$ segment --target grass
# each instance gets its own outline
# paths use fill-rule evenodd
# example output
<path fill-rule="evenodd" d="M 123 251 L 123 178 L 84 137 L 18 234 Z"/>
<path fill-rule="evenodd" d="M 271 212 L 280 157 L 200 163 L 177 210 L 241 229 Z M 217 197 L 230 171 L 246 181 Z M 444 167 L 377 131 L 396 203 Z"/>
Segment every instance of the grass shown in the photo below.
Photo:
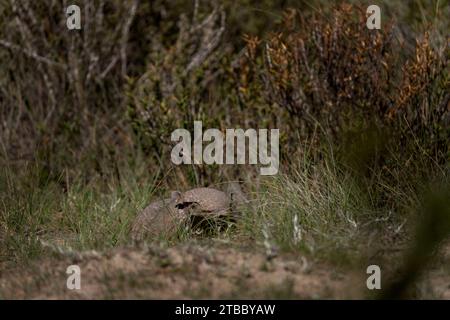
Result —
<path fill-rule="evenodd" d="M 39 243 L 39 239 L 55 241 L 75 250 L 102 249 L 114 247 L 128 242 L 129 225 L 136 214 L 149 202 L 155 191 L 155 181 L 149 178 L 149 182 L 141 183 L 137 182 L 134 177 L 119 181 L 113 177 L 104 182 L 92 181 L 87 185 L 81 182 L 75 182 L 68 184 L 62 178 L 55 181 L 45 180 L 39 181 L 39 167 L 31 167 L 22 175 L 18 176 L 14 174 L 10 168 L 4 167 L 1 176 L 2 182 L 0 223 L 3 235 L 2 260 L 15 260 L 20 263 L 37 256 L 42 249 Z"/>
<path fill-rule="evenodd" d="M 377 172 L 363 183 L 335 159 L 333 153 L 329 152 L 326 160 L 316 161 L 309 155 L 304 155 L 299 164 L 292 165 L 290 172 L 263 179 L 259 188 L 255 187 L 250 194 L 251 205 L 245 208 L 235 226 L 226 230 L 204 233 L 202 237 L 220 237 L 231 240 L 240 238 L 255 239 L 261 246 L 273 244 L 281 250 L 307 253 L 320 256 L 325 256 L 333 253 L 345 260 L 352 260 L 374 235 L 369 236 L 368 229 L 373 233 L 377 230 L 388 240 L 389 234 L 383 228 L 388 225 L 403 232 L 404 221 L 414 220 L 414 215 L 409 210 L 420 205 L 419 198 L 415 192 L 417 188 L 410 185 L 410 190 L 406 189 L 405 184 L 387 183 Z M 149 202 L 160 197 L 156 192 L 161 182 L 159 177 L 148 174 L 147 178 L 133 174 L 131 169 L 123 171 L 118 180 L 115 175 L 92 180 L 87 184 L 78 181 L 68 182 L 62 177 L 56 180 L 43 179 L 39 166 L 29 166 L 27 171 L 17 174 L 7 167 L 3 168 L 1 176 L 1 229 L 3 236 L 3 260 L 19 263 L 39 256 L 43 251 L 38 239 L 53 241 L 74 250 L 102 250 L 130 243 L 129 229 L 134 218 Z M 189 242 L 198 233 L 182 229 L 175 239 L 164 239 L 169 242 Z M 378 201 L 386 194 L 394 194 L 394 205 L 387 200 L 381 206 Z"/>

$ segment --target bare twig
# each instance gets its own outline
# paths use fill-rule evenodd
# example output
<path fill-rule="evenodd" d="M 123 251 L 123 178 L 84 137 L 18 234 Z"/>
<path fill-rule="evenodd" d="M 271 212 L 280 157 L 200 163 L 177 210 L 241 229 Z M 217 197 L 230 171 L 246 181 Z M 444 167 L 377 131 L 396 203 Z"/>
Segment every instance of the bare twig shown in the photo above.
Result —
<path fill-rule="evenodd" d="M 221 11 L 220 14 L 220 26 L 219 30 L 215 33 L 209 41 L 205 41 L 205 43 L 202 43 L 201 49 L 196 53 L 188 65 L 186 69 L 186 74 L 201 65 L 212 52 L 216 49 L 219 44 L 223 34 L 225 30 L 225 25 L 226 15 L 224 11 Z M 206 21 L 210 22 L 212 18 L 211 19 L 211 14 L 205 21 L 200 24 L 204 25 Z"/>
<path fill-rule="evenodd" d="M 134 0 L 130 8 L 128 17 L 123 26 L 122 32 L 121 45 L 121 50 L 120 52 L 121 56 L 122 70 L 122 76 L 125 77 L 127 73 L 127 43 L 128 41 L 130 28 L 136 14 L 137 8 L 139 4 L 139 0 Z"/>

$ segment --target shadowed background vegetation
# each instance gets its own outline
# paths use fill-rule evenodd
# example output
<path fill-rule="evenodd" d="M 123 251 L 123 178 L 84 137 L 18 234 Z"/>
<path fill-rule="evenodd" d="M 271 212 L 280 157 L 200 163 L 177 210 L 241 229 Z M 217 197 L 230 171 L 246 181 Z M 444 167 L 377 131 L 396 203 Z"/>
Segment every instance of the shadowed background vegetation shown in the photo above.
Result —
<path fill-rule="evenodd" d="M 177 1 L 40 1 L 0 0 L 0 269 L 22 264 L 45 253 L 40 238 L 79 249 L 102 249 L 128 243 L 129 224 L 141 208 L 170 189 L 185 189 L 197 186 L 218 186 L 229 180 L 239 180 L 253 203 L 229 236 L 283 250 L 305 253 L 349 265 L 374 261 L 391 266 L 391 250 L 407 248 L 417 228 L 420 241 L 405 268 L 411 276 L 388 293 L 395 298 L 416 275 L 449 232 L 448 204 L 450 123 L 449 52 L 450 7 L 448 1 L 377 1 L 382 9 L 382 30 L 366 29 L 366 1 Z M 193 120 L 202 120 L 204 128 L 280 128 L 281 167 L 279 176 L 262 178 L 254 166 L 175 166 L 170 162 L 171 132 L 178 128 L 193 129 Z M 67 31 L 64 9 L 70 3 L 82 7 L 82 31 Z M 189 241 L 188 234 L 168 242 Z"/>

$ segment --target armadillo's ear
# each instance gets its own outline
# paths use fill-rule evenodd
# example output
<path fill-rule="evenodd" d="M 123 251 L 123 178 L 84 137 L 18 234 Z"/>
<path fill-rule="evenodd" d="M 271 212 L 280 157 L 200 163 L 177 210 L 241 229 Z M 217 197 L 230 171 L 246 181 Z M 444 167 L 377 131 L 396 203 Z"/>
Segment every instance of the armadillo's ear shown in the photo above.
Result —
<path fill-rule="evenodd" d="M 177 200 L 181 197 L 181 192 L 177 191 L 172 191 L 171 194 L 171 199 L 176 201 Z"/>

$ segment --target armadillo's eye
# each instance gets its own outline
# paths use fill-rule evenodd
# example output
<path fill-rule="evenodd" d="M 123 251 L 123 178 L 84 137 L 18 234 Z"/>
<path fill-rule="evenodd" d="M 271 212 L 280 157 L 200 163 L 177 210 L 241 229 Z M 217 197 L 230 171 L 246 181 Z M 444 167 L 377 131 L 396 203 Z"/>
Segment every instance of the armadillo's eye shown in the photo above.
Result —
<path fill-rule="evenodd" d="M 176 208 L 180 209 L 184 209 L 191 206 L 192 204 L 192 202 L 183 202 L 176 204 Z"/>

